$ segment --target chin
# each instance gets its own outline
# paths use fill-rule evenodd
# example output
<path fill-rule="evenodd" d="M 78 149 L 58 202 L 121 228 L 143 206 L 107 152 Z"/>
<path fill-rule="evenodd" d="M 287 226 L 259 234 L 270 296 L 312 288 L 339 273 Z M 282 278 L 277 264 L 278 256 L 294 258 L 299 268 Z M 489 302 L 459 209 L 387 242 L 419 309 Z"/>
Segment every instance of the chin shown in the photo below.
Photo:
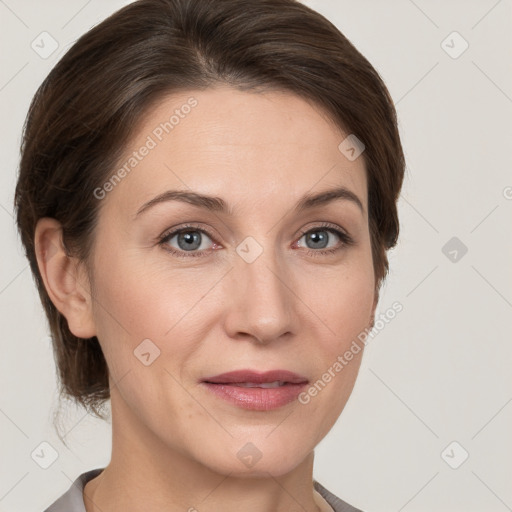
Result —
<path fill-rule="evenodd" d="M 271 443 L 262 436 L 261 443 L 257 440 L 252 441 L 234 441 L 231 446 L 219 447 L 220 451 L 211 454 L 211 458 L 202 462 L 213 471 L 225 475 L 242 478 L 268 478 L 269 474 L 275 477 L 279 477 L 287 474 L 293 470 L 306 459 L 308 455 L 313 449 L 307 451 L 297 450 L 298 445 L 304 448 L 304 442 L 283 443 L 279 437 Z"/>

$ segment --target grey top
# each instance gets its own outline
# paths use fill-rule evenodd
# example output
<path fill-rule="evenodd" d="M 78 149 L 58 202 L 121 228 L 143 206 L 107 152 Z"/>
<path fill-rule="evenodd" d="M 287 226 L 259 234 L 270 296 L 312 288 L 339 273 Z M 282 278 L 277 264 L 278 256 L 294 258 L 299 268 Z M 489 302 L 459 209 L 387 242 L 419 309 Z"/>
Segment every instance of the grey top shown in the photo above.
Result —
<path fill-rule="evenodd" d="M 99 475 L 104 468 L 97 468 L 80 474 L 67 491 L 43 512 L 86 512 L 83 497 L 83 490 L 87 482 Z M 333 508 L 334 512 L 362 512 L 361 510 L 353 507 L 330 492 L 317 482 L 313 481 L 314 487 L 317 491 L 329 504 Z"/>

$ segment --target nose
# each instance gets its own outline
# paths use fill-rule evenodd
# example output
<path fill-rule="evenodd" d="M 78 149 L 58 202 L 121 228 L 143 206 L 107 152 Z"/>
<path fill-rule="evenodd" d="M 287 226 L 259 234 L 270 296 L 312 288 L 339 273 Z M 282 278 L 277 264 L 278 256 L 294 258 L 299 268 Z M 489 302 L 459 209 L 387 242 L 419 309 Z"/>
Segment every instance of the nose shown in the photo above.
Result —
<path fill-rule="evenodd" d="M 229 336 L 235 339 L 250 338 L 261 344 L 267 344 L 295 333 L 296 325 L 296 303 L 297 299 L 293 292 L 293 286 L 290 273 L 276 256 L 274 251 L 266 249 L 253 262 L 248 262 L 242 257 L 235 258 L 234 268 L 229 274 L 229 287 L 227 292 L 230 296 L 226 313 L 225 328 Z"/>

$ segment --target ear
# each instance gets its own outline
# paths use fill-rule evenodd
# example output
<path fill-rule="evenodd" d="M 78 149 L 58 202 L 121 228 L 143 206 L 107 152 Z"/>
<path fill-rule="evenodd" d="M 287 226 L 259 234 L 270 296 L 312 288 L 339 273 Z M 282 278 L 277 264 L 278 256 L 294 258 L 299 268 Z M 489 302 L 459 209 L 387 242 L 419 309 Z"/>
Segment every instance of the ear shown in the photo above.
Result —
<path fill-rule="evenodd" d="M 85 269 L 76 258 L 69 256 L 62 239 L 62 227 L 58 220 L 46 217 L 39 219 L 35 231 L 35 251 L 39 269 L 47 292 L 53 304 L 66 319 L 70 330 L 75 336 L 82 338 L 89 338 L 96 335 L 92 312 L 92 301 L 90 285 Z"/>

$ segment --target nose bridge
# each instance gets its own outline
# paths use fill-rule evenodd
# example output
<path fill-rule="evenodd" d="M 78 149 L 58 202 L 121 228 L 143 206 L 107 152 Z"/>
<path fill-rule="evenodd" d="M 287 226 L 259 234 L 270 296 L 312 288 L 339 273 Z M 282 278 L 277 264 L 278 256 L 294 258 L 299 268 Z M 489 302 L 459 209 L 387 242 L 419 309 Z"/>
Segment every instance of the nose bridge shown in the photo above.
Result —
<path fill-rule="evenodd" d="M 292 329 L 293 296 L 287 283 L 287 274 L 275 249 L 271 242 L 272 237 L 266 237 L 265 241 L 249 236 L 240 243 L 236 249 L 237 256 L 235 260 L 232 279 L 234 298 L 230 321 L 231 330 L 250 334 L 261 342 L 267 342 L 277 338 Z"/>

